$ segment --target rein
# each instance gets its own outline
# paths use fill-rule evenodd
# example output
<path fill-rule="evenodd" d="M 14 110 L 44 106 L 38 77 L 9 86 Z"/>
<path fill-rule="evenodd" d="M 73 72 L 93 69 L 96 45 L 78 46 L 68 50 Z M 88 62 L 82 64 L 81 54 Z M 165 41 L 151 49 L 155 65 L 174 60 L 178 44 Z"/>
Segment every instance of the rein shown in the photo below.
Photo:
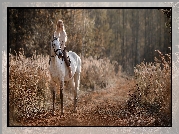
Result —
<path fill-rule="evenodd" d="M 54 48 L 55 55 L 59 57 L 60 53 L 59 54 L 58 56 L 56 52 L 57 52 L 62 49 L 58 49 L 56 51 L 54 47 L 52 43 L 53 50 Z M 55 38 L 51 41 L 54 42 L 52 41 L 59 39 L 56 37 L 52 37 Z M 52 56 L 50 57 L 54 57 L 56 56 Z M 62 56 L 63 58 L 63 55 Z"/>
<path fill-rule="evenodd" d="M 57 56 L 59 59 L 60 53 L 61 53 L 62 54 L 61 58 L 62 56 L 62 60 L 63 62 L 63 53 L 64 52 L 59 52 L 59 54 L 56 53 L 60 50 L 61 51 L 61 49 L 56 49 L 56 51 L 53 45 L 53 41 L 59 39 L 57 37 L 53 37 L 54 39 L 52 41 L 52 46 L 54 50 L 55 56 L 53 55 L 50 56 L 49 63 L 50 65 L 51 57 L 53 57 Z"/>

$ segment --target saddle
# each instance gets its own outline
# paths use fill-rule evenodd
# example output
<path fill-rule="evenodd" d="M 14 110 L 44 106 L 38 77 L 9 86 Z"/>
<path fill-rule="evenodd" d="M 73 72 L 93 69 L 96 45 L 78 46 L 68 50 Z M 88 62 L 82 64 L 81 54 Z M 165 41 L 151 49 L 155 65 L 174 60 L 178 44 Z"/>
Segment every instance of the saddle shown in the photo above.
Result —
<path fill-rule="evenodd" d="M 69 65 L 70 67 L 71 62 L 70 58 L 71 57 L 67 56 L 67 51 L 65 50 L 62 51 L 63 55 L 61 56 L 62 58 L 62 62 L 64 60 L 68 68 Z M 49 61 L 49 65 L 50 65 L 51 57 L 50 57 Z"/>
<path fill-rule="evenodd" d="M 62 61 L 64 58 L 65 64 L 66 62 L 67 67 L 69 67 L 71 62 L 70 58 L 67 54 L 67 53 L 66 49 L 63 50 L 63 54 Z"/>

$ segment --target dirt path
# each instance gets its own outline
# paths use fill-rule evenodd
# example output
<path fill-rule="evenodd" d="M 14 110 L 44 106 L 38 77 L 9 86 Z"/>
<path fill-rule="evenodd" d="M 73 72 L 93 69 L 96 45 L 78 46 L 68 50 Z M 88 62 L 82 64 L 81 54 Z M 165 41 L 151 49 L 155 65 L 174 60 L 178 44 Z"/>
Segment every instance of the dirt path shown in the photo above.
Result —
<path fill-rule="evenodd" d="M 78 99 L 77 109 L 77 113 L 73 113 L 72 111 L 73 105 L 72 103 L 68 105 L 64 105 L 64 116 L 62 116 L 61 118 L 59 109 L 56 110 L 57 115 L 52 115 L 52 113 L 51 112 L 47 112 L 43 114 L 37 115 L 34 119 L 24 120 L 22 124 L 26 126 L 119 126 L 124 125 L 125 121 L 122 116 L 122 109 L 126 106 L 126 102 L 129 98 L 129 91 L 133 93 L 134 85 L 134 81 L 130 80 L 126 80 L 126 78 L 124 78 L 119 80 L 114 87 L 96 91 L 91 92 L 87 92 L 80 95 Z"/>

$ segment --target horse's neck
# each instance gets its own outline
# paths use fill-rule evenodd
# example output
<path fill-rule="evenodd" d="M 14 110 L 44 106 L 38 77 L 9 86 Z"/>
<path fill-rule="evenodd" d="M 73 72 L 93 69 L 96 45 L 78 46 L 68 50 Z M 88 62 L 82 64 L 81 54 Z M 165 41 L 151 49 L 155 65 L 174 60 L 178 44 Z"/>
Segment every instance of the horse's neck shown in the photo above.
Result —
<path fill-rule="evenodd" d="M 59 66 L 63 67 L 63 64 L 65 64 L 64 59 L 60 59 L 56 56 L 52 57 L 51 58 L 51 62 L 52 64 L 50 65 L 55 66 L 61 67 Z"/>
<path fill-rule="evenodd" d="M 52 58 L 51 56 L 51 60 L 53 64 L 58 64 L 58 60 L 59 60 L 57 56 L 53 56 Z"/>
<path fill-rule="evenodd" d="M 54 54 L 54 50 L 52 46 L 51 45 L 50 52 L 50 56 L 56 56 Z"/>
<path fill-rule="evenodd" d="M 60 78 L 64 78 L 68 73 L 68 70 L 65 63 L 64 58 L 63 60 L 58 58 L 56 55 L 55 57 L 51 57 L 51 61 L 50 66 L 51 70 L 58 70 L 57 73 L 62 77 Z"/>

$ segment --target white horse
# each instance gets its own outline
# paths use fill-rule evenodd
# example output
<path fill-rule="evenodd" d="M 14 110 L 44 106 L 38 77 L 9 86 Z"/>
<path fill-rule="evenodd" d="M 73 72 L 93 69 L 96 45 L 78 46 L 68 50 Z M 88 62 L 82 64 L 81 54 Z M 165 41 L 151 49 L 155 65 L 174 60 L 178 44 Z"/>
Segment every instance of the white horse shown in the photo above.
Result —
<path fill-rule="evenodd" d="M 60 87 L 60 91 L 61 109 L 61 113 L 63 116 L 63 97 L 64 81 L 69 81 L 70 84 L 74 93 L 74 112 L 76 112 L 77 94 L 77 90 L 79 90 L 80 79 L 81 65 L 81 60 L 79 56 L 74 52 L 67 52 L 67 54 L 69 57 L 71 62 L 70 64 L 71 66 L 72 76 L 73 77 L 69 78 L 69 72 L 64 60 L 62 51 L 60 47 L 60 41 L 57 39 L 59 38 L 54 37 L 52 42 L 51 45 L 51 49 L 50 54 L 51 52 L 50 59 L 50 67 L 51 83 L 54 88 L 59 87 Z M 55 97 L 55 93 L 56 89 L 54 89 L 52 90 L 53 98 L 53 114 L 55 109 L 54 107 Z"/>

